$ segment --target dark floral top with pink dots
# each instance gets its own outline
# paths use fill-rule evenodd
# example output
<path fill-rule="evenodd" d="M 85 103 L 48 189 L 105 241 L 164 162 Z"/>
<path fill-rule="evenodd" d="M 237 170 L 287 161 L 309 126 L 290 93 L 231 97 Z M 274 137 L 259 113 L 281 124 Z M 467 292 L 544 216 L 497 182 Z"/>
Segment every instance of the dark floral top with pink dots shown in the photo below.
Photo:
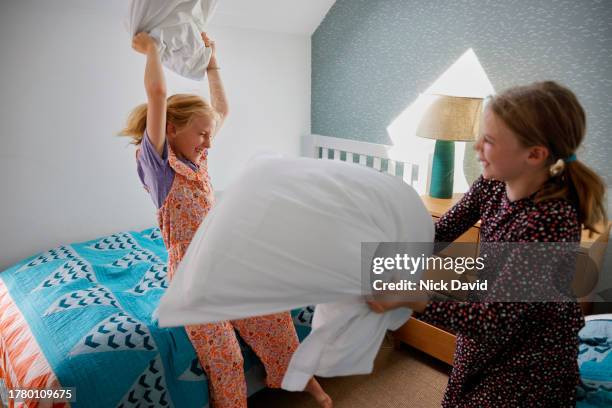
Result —
<path fill-rule="evenodd" d="M 458 335 L 453 368 L 442 404 L 445 407 L 573 407 L 579 376 L 577 361 L 578 345 L 578 332 L 585 323 L 579 305 L 570 297 L 545 302 L 523 301 L 500 302 L 489 294 L 474 301 L 461 302 L 447 301 L 431 301 L 419 318 L 430 323 L 446 328 Z M 489 243 L 576 243 L 580 241 L 581 230 L 575 206 L 567 200 L 557 199 L 535 202 L 536 194 L 511 202 L 507 196 L 504 182 L 485 179 L 481 176 L 459 202 L 436 222 L 436 243 L 452 242 L 479 220 L 481 248 Z M 504 288 L 527 289 L 536 293 L 551 281 L 567 280 L 566 271 L 568 262 L 553 251 L 547 251 L 540 256 L 541 262 L 535 267 L 524 262 L 515 250 L 500 256 L 489 290 L 497 295 L 505 295 Z M 525 277 L 542 276 L 538 284 Z"/>

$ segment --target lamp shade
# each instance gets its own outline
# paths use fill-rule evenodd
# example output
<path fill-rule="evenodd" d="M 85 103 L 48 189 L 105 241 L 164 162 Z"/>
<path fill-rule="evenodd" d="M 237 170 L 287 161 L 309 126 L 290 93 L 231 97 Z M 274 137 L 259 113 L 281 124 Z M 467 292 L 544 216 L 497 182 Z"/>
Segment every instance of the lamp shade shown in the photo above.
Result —
<path fill-rule="evenodd" d="M 483 101 L 482 98 L 461 97 L 442 95 L 429 95 L 431 102 L 425 112 L 417 128 L 416 135 L 420 137 L 438 140 L 455 141 L 471 141 L 475 140 L 478 134 Z"/>

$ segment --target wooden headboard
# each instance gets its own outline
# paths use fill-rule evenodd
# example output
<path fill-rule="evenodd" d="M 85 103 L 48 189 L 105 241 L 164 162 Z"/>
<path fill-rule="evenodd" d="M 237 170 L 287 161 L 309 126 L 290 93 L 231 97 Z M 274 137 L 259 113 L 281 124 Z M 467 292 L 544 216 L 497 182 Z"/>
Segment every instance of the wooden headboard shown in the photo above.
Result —
<path fill-rule="evenodd" d="M 323 159 L 344 161 L 362 165 L 402 178 L 408 184 L 412 186 L 421 194 L 426 194 L 431 170 L 431 164 L 426 168 L 422 168 L 417 164 L 412 162 L 405 156 L 392 152 L 392 146 L 313 134 L 310 138 L 310 157 Z"/>

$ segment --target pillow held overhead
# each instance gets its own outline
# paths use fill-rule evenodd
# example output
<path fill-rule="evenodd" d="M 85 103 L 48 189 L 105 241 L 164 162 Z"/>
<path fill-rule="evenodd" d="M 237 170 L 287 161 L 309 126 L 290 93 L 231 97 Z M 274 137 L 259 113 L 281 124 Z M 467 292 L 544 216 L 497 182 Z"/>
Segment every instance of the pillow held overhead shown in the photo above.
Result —
<path fill-rule="evenodd" d="M 182 76 L 195 80 L 204 80 L 206 69 L 211 56 L 211 49 L 205 47 L 200 33 L 206 30 L 207 25 L 215 11 L 218 0 L 131 0 L 126 23 L 127 28 L 132 37 L 139 32 L 147 32 L 158 41 L 161 61 L 164 66 Z"/>

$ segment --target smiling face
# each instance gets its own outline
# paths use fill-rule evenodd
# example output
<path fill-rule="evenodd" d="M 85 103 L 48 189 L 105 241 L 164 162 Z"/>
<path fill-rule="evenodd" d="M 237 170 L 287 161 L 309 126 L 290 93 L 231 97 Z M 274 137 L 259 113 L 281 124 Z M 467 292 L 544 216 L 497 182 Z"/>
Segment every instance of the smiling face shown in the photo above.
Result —
<path fill-rule="evenodd" d="M 210 115 L 195 115 L 188 125 L 178 130 L 173 125 L 169 123 L 167 129 L 168 138 L 172 148 L 179 157 L 187 159 L 195 163 L 204 149 L 210 148 L 211 144 L 211 138 L 215 130 L 216 122 Z"/>
<path fill-rule="evenodd" d="M 517 135 L 510 128 L 489 109 L 485 109 L 480 135 L 474 146 L 483 169 L 482 173 L 484 178 L 505 181 L 516 179 L 529 170 L 533 164 L 531 160 L 532 149 L 522 146 Z"/>

